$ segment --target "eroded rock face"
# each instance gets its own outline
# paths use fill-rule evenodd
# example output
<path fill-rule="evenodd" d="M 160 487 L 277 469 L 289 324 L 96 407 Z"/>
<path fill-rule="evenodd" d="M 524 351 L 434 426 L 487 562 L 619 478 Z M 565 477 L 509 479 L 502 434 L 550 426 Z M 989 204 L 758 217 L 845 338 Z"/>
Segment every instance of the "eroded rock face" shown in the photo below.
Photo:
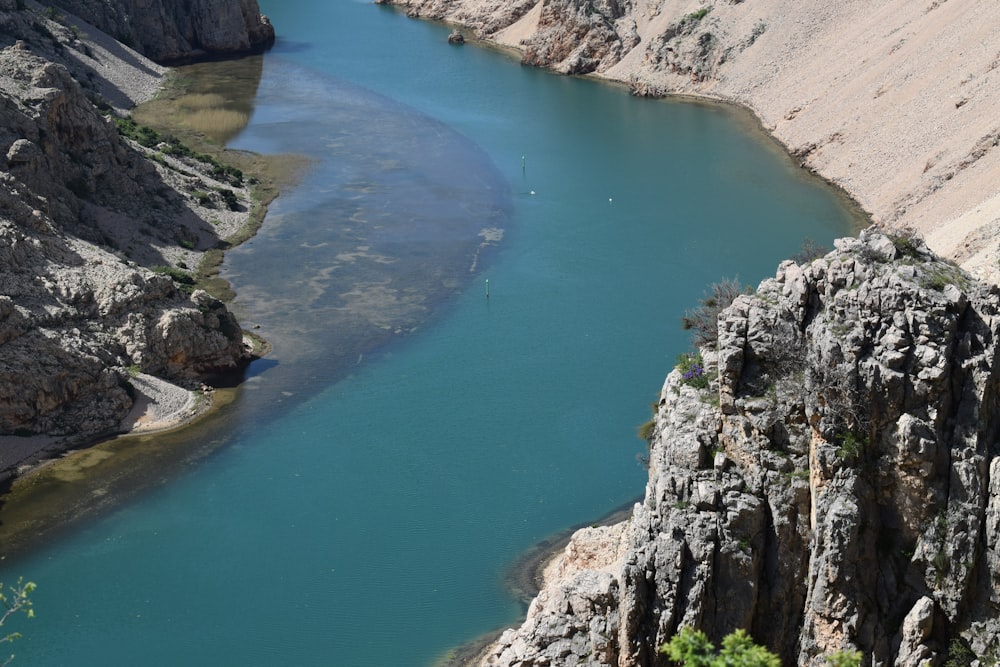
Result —
<path fill-rule="evenodd" d="M 127 380 L 130 366 L 190 387 L 216 371 L 234 368 L 248 360 L 239 325 L 223 304 L 203 292 L 186 293 L 170 278 L 137 264 L 161 257 L 159 243 L 176 245 L 179 232 L 195 221 L 182 196 L 161 180 L 156 169 L 120 136 L 111 121 L 100 114 L 63 67 L 33 55 L 26 47 L 12 46 L 0 52 L 0 208 L 0 434 L 23 433 L 84 436 L 114 432 L 133 403 Z"/>
<path fill-rule="evenodd" d="M 752 295 L 741 296 L 721 315 L 718 351 L 704 351 L 709 371 L 718 374 L 708 390 L 686 386 L 676 370 L 667 378 L 657 414 L 646 494 L 629 521 L 603 531 L 604 540 L 583 560 L 568 551 L 533 604 L 523 628 L 505 633 L 484 665 L 665 665 L 655 650 L 685 624 L 701 628 L 716 642 L 736 628 L 746 628 L 790 664 L 825 664 L 823 656 L 841 649 L 860 649 L 872 664 L 941 664 L 960 642 L 982 659 L 1000 652 L 998 525 L 998 347 L 1000 294 L 931 254 L 916 237 L 889 237 L 870 229 L 859 238 L 839 241 L 834 252 L 803 266 L 788 261 Z M 594 544 L 594 532 L 573 539 Z"/>
<path fill-rule="evenodd" d="M 564 74 L 582 74 L 605 71 L 620 61 L 623 55 L 638 45 L 640 41 L 635 18 L 635 4 L 630 0 L 599 0 L 595 2 L 578 0 L 521 0 L 517 2 L 463 2 L 459 0 L 392 0 L 392 4 L 404 6 L 410 15 L 440 20 L 445 19 L 474 27 L 481 38 L 491 38 L 500 31 L 513 25 L 537 5 L 538 19 L 522 42 L 516 45 L 523 50 L 522 62 L 534 66 L 547 67 Z"/>
<path fill-rule="evenodd" d="M 231 56 L 262 51 L 273 45 L 275 38 L 274 29 L 267 17 L 261 14 L 256 0 L 234 0 L 230 2 L 218 2 L 211 0 L 111 0 L 60 0 L 56 5 L 79 16 L 155 61 L 162 63 L 176 63 L 212 57 Z"/>

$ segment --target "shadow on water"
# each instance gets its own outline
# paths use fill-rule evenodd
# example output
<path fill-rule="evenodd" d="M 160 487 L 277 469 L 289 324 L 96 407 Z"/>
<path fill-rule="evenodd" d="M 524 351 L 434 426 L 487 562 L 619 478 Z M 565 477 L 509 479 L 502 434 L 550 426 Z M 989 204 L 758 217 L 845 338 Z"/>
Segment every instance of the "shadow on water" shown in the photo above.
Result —
<path fill-rule="evenodd" d="M 280 197 L 256 238 L 229 252 L 223 273 L 239 294 L 232 306 L 242 321 L 273 344 L 273 354 L 250 365 L 239 388 L 219 391 L 217 409 L 194 425 L 166 434 L 117 438 L 50 463 L 15 484 L 0 513 L 0 540 L 7 556 L 33 548 L 172 479 L 237 438 L 340 379 L 366 359 L 414 331 L 434 315 L 488 262 L 512 211 L 505 182 L 479 147 L 440 123 L 363 89 L 307 74 L 284 62 L 269 63 L 254 101 L 245 93 L 258 87 L 260 58 L 182 67 L 185 93 L 173 101 L 191 112 L 178 120 L 220 141 L 234 139 L 236 126 L 249 124 L 231 145 L 240 150 L 267 152 L 277 146 L 311 158 L 311 167 L 299 184 Z"/>

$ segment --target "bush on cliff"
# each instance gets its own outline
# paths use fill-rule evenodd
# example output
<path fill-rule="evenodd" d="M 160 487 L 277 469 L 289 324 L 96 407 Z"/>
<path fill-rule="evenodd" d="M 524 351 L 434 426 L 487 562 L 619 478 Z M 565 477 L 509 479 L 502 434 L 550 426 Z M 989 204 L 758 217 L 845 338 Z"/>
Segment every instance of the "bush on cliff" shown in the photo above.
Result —
<path fill-rule="evenodd" d="M 704 346 L 714 346 L 718 338 L 718 317 L 720 312 L 731 304 L 735 298 L 746 291 L 744 287 L 737 278 L 731 279 L 727 278 L 711 285 L 708 294 L 702 298 L 698 307 L 687 311 L 681 319 L 682 328 L 692 332 L 693 343 L 696 348 Z"/>
<path fill-rule="evenodd" d="M 666 654 L 670 660 L 684 667 L 781 667 L 781 662 L 778 656 L 763 647 L 756 644 L 745 630 L 739 629 L 723 638 L 721 649 L 717 651 L 704 632 L 684 626 L 671 640 L 660 648 L 660 652 Z M 858 650 L 841 650 L 826 656 L 826 663 L 832 667 L 860 667 L 862 655 Z"/>
<path fill-rule="evenodd" d="M 661 647 L 660 651 L 667 655 L 669 659 L 685 667 L 781 667 L 780 659 L 765 648 L 754 643 L 746 631 L 741 629 L 726 636 L 722 641 L 722 647 L 718 652 L 703 631 L 685 627 L 666 644 Z"/>

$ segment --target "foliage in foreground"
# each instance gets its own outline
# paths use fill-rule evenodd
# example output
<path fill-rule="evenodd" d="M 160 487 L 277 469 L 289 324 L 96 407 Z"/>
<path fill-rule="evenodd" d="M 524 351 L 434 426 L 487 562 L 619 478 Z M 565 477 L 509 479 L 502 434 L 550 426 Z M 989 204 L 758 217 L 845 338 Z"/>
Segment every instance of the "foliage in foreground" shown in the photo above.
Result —
<path fill-rule="evenodd" d="M 4 609 L 0 617 L 0 626 L 4 625 L 12 616 L 18 613 L 24 613 L 27 618 L 34 618 L 34 612 L 30 598 L 30 594 L 35 590 L 36 586 L 34 582 L 24 582 L 20 578 L 15 586 L 5 586 L 0 582 L 0 601 Z M 23 636 L 17 632 L 12 632 L 0 638 L 0 643 L 9 643 Z M 0 664 L 6 665 L 15 657 L 12 655 Z"/>
<path fill-rule="evenodd" d="M 745 630 L 740 629 L 726 636 L 722 641 L 721 649 L 717 650 L 702 631 L 684 627 L 671 640 L 660 648 L 660 652 L 666 654 L 670 660 L 684 667 L 781 667 L 780 659 L 764 647 L 757 645 Z M 832 667 L 860 667 L 862 655 L 859 651 L 841 650 L 826 657 L 826 661 Z"/>
<path fill-rule="evenodd" d="M 671 660 L 686 667 L 781 667 L 780 659 L 764 647 L 756 645 L 745 630 L 740 629 L 726 636 L 722 641 L 722 647 L 718 651 L 702 631 L 685 627 L 659 650 Z"/>

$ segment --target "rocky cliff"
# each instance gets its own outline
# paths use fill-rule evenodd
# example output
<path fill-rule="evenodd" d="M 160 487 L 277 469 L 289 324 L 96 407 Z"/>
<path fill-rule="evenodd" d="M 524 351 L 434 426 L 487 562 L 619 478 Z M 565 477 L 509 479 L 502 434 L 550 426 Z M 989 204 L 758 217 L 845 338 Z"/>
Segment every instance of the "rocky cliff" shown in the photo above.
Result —
<path fill-rule="evenodd" d="M 223 216 L 198 206 L 198 200 L 225 186 L 245 218 L 250 196 L 245 187 L 221 182 L 212 167 L 184 157 L 166 143 L 148 150 L 120 136 L 114 120 L 97 109 L 105 103 L 100 91 L 117 90 L 123 100 L 129 97 L 85 64 L 100 56 L 105 66 L 113 60 L 137 77 L 154 66 L 130 51 L 124 60 L 105 50 L 98 54 L 99 42 L 81 41 L 77 33 L 47 15 L 12 3 L 0 3 L 0 23 L 6 43 L 0 53 L 0 435 L 68 435 L 78 438 L 117 432 L 137 397 L 130 377 L 142 371 L 190 388 L 218 372 L 236 368 L 248 360 L 241 329 L 223 304 L 202 291 L 192 290 L 185 268 L 196 264 L 201 252 L 222 244 L 220 228 L 206 221 L 208 214 Z M 5 468 L 17 463 L 6 451 L 18 437 L 3 439 L 0 461 Z M 59 56 L 85 74 L 82 87 L 64 65 L 51 61 Z"/>
<path fill-rule="evenodd" d="M 156 62 L 170 64 L 209 58 L 227 57 L 266 50 L 275 42 L 275 32 L 268 19 L 261 14 L 256 0 L 234 0 L 223 2 L 206 0 L 57 0 L 54 5 L 81 18 Z"/>
<path fill-rule="evenodd" d="M 826 664 L 822 656 L 841 649 L 861 649 L 866 664 L 941 665 L 947 657 L 993 665 L 1000 654 L 1000 406 L 1000 290 L 975 281 L 952 263 L 939 259 L 914 235 L 887 236 L 873 229 L 854 239 L 838 240 L 836 250 L 807 264 L 783 263 L 775 276 L 721 312 L 717 345 L 703 351 L 708 388 L 696 388 L 675 369 L 664 385 L 655 418 L 645 498 L 624 524 L 580 531 L 547 570 L 546 586 L 532 604 L 523 627 L 506 632 L 485 661 L 485 665 L 666 665 L 655 650 L 685 624 L 701 628 L 715 641 L 737 628 L 746 628 L 790 664 Z"/>
<path fill-rule="evenodd" d="M 689 94 L 735 102 L 749 108 L 803 165 L 841 186 L 881 224 L 917 228 L 936 252 L 953 259 L 983 279 L 1000 283 L 1000 194 L 995 177 L 1000 170 L 1000 121 L 995 111 L 1000 105 L 1000 5 L 992 0 L 905 0 L 804 2 L 800 0 L 568 0 L 386 0 L 404 7 L 410 14 L 469 26 L 478 37 L 519 49 L 524 63 L 574 74 L 588 74 L 624 82 L 638 95 Z"/>

